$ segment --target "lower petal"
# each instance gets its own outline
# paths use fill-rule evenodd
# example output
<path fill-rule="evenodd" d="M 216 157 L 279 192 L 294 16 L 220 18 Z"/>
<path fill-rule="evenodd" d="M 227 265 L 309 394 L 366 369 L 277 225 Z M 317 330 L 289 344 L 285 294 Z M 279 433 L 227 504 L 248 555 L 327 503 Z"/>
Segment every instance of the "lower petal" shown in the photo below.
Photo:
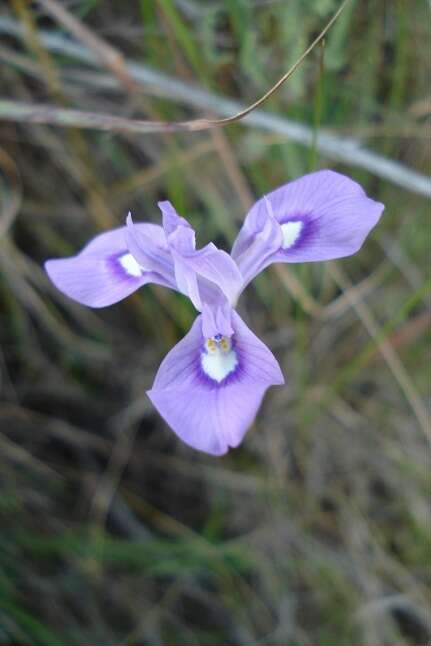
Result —
<path fill-rule="evenodd" d="M 237 447 L 240 443 L 255 417 L 267 388 L 261 385 L 251 392 L 248 387 L 234 384 L 228 388 L 217 390 L 200 390 L 191 395 L 190 390 L 178 389 L 168 391 L 152 389 L 147 393 L 153 404 L 182 441 L 196 449 L 217 456 L 223 455 L 231 448 Z"/>
<path fill-rule="evenodd" d="M 202 332 L 202 316 L 197 318 L 188 334 L 175 346 L 162 362 L 153 386 L 148 395 L 157 409 L 174 431 L 184 442 L 197 449 L 215 455 L 223 455 L 229 448 L 238 446 L 255 417 L 268 386 L 285 383 L 276 359 L 270 351 L 248 328 L 237 313 L 232 312 L 233 336 L 229 338 L 218 335 L 210 339 L 204 339 Z"/>

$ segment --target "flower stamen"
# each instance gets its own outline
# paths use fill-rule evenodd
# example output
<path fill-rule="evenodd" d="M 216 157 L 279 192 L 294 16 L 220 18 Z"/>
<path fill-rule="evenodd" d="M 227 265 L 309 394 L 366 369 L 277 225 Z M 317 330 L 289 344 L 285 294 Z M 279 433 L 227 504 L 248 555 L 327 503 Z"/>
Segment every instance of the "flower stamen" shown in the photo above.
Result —
<path fill-rule="evenodd" d="M 205 340 L 204 347 L 201 357 L 201 365 L 204 372 L 207 376 L 219 383 L 225 379 L 228 375 L 234 371 L 238 363 L 238 359 L 231 340 L 228 336 L 218 334 Z"/>

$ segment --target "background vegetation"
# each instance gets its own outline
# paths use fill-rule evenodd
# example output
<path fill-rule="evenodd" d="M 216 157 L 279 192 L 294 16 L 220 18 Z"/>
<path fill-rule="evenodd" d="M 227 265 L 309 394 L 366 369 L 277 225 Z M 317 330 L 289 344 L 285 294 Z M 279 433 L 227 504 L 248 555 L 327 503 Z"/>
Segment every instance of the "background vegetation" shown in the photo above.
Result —
<path fill-rule="evenodd" d="M 431 5 L 425 0 L 359 0 L 351 2 L 325 41 L 268 104 L 242 123 L 212 132 L 136 135 L 0 121 L 0 489 L 0 644 L 57 646 L 261 645 L 397 645 L 431 643 L 431 522 L 430 323 L 431 319 L 430 214 L 431 175 Z M 200 245 L 212 240 L 228 249 L 250 203 L 264 192 L 314 168 L 331 167 L 358 179 L 372 196 L 386 204 L 384 217 L 359 255 L 336 263 L 271 268 L 250 288 L 241 303 L 241 313 L 279 358 L 288 386 L 271 390 L 243 446 L 219 460 L 190 450 L 176 439 L 144 397 L 161 359 L 188 328 L 195 314 L 183 297 L 151 286 L 108 310 L 90 311 L 64 298 L 48 281 L 41 266 L 46 258 L 73 254 L 95 233 L 122 223 L 129 208 L 137 219 L 158 222 L 157 199 L 170 199 L 198 230 Z M 91 31 L 74 31 L 52 13 L 52 3 L 15 0 L 0 7 L 0 81 L 2 98 L 137 118 L 169 120 L 224 113 L 213 94 L 250 104 L 284 73 L 337 9 L 337 0 L 65 0 L 60 4 Z M 92 34 L 122 53 L 113 59 Z M 300 136 L 287 128 L 295 121 L 309 128 Z"/>

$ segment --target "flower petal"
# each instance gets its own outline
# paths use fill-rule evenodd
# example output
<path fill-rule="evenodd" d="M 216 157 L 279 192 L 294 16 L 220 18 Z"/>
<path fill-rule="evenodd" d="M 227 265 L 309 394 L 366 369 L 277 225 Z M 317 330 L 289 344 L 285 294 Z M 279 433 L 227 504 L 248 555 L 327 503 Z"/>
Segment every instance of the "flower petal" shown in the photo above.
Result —
<path fill-rule="evenodd" d="M 281 227 L 273 214 L 269 200 L 264 198 L 256 203 L 247 216 L 232 248 L 232 256 L 236 261 L 244 278 L 244 283 L 246 284 L 272 262 L 273 255 L 281 248 L 283 240 Z"/>
<path fill-rule="evenodd" d="M 236 447 L 253 421 L 268 386 L 285 383 L 280 368 L 270 350 L 248 329 L 237 313 L 232 311 L 232 326 L 234 333 L 231 339 L 224 338 L 227 350 L 211 354 L 206 351 L 208 342 L 202 334 L 202 316 L 198 316 L 189 332 L 169 353 L 162 362 L 151 390 L 147 393 L 157 409 L 174 431 L 184 442 L 197 449 L 215 455 L 222 455 L 231 447 Z"/>
<path fill-rule="evenodd" d="M 232 327 L 232 308 L 226 301 L 219 305 L 217 304 L 213 306 L 204 305 L 202 312 L 202 334 L 205 339 L 216 336 L 218 334 L 230 337 L 235 333 Z"/>
<path fill-rule="evenodd" d="M 217 290 L 221 292 L 231 304 L 235 303 L 243 284 L 243 278 L 235 262 L 227 252 L 218 249 L 212 242 L 199 250 L 195 250 L 195 235 L 193 230 L 187 222 L 177 214 L 170 202 L 165 201 L 158 204 L 163 214 L 163 224 L 175 263 L 175 270 L 178 284 L 182 286 L 182 292 L 187 293 L 197 308 L 202 309 L 201 297 L 206 300 L 202 289 L 203 281 L 197 279 L 203 279 L 216 286 Z M 210 293 L 211 301 L 217 300 Z M 194 281 L 193 276 L 197 277 Z"/>
<path fill-rule="evenodd" d="M 87 244 L 79 254 L 69 258 L 48 260 L 45 264 L 45 268 L 50 278 L 57 288 L 71 298 L 85 305 L 98 308 L 108 306 L 121 300 L 135 291 L 141 286 L 151 282 L 170 287 L 176 286 L 164 276 L 156 271 L 149 271 L 142 267 L 135 257 L 130 251 L 126 242 L 126 226 L 100 234 Z M 159 241 L 164 234 L 162 228 L 151 224 L 138 224 L 137 230 L 148 239 Z"/>
<path fill-rule="evenodd" d="M 145 223 L 134 224 L 130 211 L 126 220 L 125 238 L 129 250 L 139 264 L 144 270 L 156 273 L 163 277 L 166 282 L 171 288 L 176 289 L 173 260 L 169 249 L 164 231 L 161 226 Z"/>
<path fill-rule="evenodd" d="M 348 256 L 359 250 L 369 232 L 377 223 L 384 209 L 383 205 L 367 197 L 360 185 L 345 176 L 330 170 L 322 170 L 305 176 L 279 188 L 257 202 L 248 213 L 243 227 L 233 247 L 232 254 L 244 276 L 246 282 L 272 262 L 300 262 L 328 260 Z M 275 246 L 277 238 L 277 228 L 274 224 L 274 219 L 279 225 L 278 234 L 279 248 L 270 253 L 271 243 Z M 259 249 L 261 256 L 260 269 L 257 258 Z"/>
<path fill-rule="evenodd" d="M 178 215 L 172 204 L 168 201 L 158 202 L 158 205 L 162 212 L 163 220 L 163 226 L 172 257 L 174 262 L 175 278 L 179 291 L 189 297 L 196 309 L 200 311 L 202 308 L 202 302 L 196 272 L 182 261 L 183 255 L 195 253 L 195 232 L 186 220 Z"/>
<path fill-rule="evenodd" d="M 199 276 L 216 285 L 231 304 L 235 304 L 243 285 L 243 278 L 235 262 L 228 253 L 217 248 L 213 243 L 209 243 L 203 248 L 188 255 L 183 254 L 181 259 L 185 266 L 192 270 Z"/>

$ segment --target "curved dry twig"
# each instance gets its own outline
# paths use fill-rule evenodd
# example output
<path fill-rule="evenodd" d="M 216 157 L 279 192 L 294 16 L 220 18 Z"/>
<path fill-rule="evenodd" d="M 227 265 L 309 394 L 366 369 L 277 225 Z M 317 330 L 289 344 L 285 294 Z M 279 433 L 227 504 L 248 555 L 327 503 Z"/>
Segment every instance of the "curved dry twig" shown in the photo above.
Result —
<path fill-rule="evenodd" d="M 317 37 L 284 75 L 261 97 L 251 105 L 232 116 L 221 119 L 213 120 L 208 120 L 208 123 L 214 125 L 227 125 L 235 122 L 243 118 L 267 101 L 294 73 L 317 45 L 322 42 L 328 32 L 344 10 L 350 0 L 344 0 L 334 15 Z"/>
<path fill-rule="evenodd" d="M 2 101 L 0 105 L 0 118 L 8 120 L 21 121 L 68 126 L 75 126 L 83 128 L 95 128 L 103 130 L 132 131 L 141 133 L 158 132 L 194 131 L 223 126 L 239 121 L 266 102 L 294 73 L 312 51 L 324 38 L 351 0 L 344 0 L 321 32 L 285 74 L 262 96 L 252 104 L 230 116 L 218 119 L 201 118 L 185 121 L 173 121 L 169 122 L 155 121 L 130 121 L 122 118 L 70 110 L 59 109 L 47 106 L 35 105 L 28 106 L 17 103 Z M 85 39 L 89 38 L 88 30 L 64 10 L 51 0 L 40 0 L 44 6 L 75 33 L 77 29 L 81 35 L 84 29 Z M 118 77 L 119 63 L 118 56 L 114 56 L 113 51 L 104 43 L 94 44 L 94 34 L 91 42 L 93 50 L 97 50 L 99 58 L 102 50 L 105 61 L 109 59 L 110 68 L 114 67 L 115 73 Z M 125 70 L 128 78 L 132 78 L 128 69 L 121 58 L 122 81 Z"/>
<path fill-rule="evenodd" d="M 360 140 L 350 137 L 345 137 L 320 129 L 315 145 L 318 151 L 330 159 L 362 169 L 416 194 L 431 198 L 431 178 L 401 163 L 378 154 L 364 147 Z M 147 93 L 154 96 L 161 97 L 203 110 L 209 110 L 223 118 L 230 118 L 233 113 L 241 113 L 248 108 L 237 101 L 217 95 L 133 61 L 126 61 L 128 72 L 138 84 L 145 87 Z M 287 138 L 306 147 L 313 145 L 313 130 L 305 124 L 257 108 L 240 122 L 246 126 L 252 127 Z M 86 48 L 61 34 L 41 30 L 39 33 L 42 44 L 49 50 L 69 57 L 92 66 L 99 66 L 94 53 Z M 150 132 L 147 128 L 149 122 L 123 119 L 106 115 L 97 115 L 101 120 L 101 129 L 116 132 L 126 131 L 137 134 Z M 85 79 L 94 88 L 117 91 L 118 83 L 116 79 L 106 74 L 90 72 L 84 76 L 80 71 L 80 80 Z M 3 119 L 20 121 L 18 106 L 32 111 L 34 106 L 2 101 Z M 6 33 L 20 38 L 24 38 L 24 30 L 18 22 L 7 18 L 0 18 L 0 33 Z M 92 113 L 83 113 L 90 114 L 89 124 L 76 123 L 77 127 L 99 128 Z M 79 116 L 80 111 L 71 111 L 68 117 Z M 73 72 L 67 70 L 67 78 L 73 78 Z M 70 122 L 64 124 L 60 123 L 56 125 L 76 125 Z M 153 123 L 152 132 L 158 132 Z"/>

